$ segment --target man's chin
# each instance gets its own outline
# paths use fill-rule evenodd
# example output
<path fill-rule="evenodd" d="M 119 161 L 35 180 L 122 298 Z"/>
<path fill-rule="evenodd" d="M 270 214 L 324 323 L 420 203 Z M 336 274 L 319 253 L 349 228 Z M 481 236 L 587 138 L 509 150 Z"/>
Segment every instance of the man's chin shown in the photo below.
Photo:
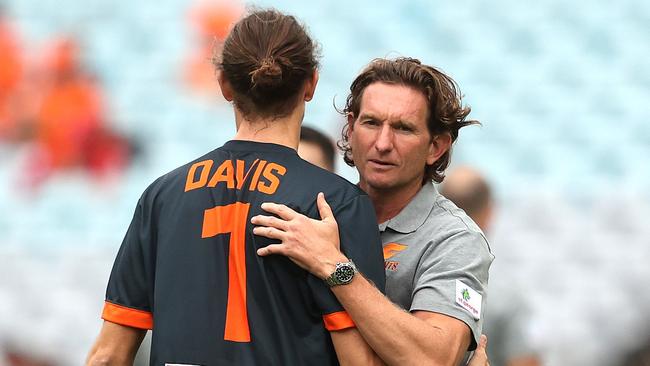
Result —
<path fill-rule="evenodd" d="M 374 190 L 390 190 L 396 187 L 396 186 L 395 182 L 391 180 L 381 179 L 369 179 L 371 180 L 366 180 L 366 185 L 370 188 Z"/>

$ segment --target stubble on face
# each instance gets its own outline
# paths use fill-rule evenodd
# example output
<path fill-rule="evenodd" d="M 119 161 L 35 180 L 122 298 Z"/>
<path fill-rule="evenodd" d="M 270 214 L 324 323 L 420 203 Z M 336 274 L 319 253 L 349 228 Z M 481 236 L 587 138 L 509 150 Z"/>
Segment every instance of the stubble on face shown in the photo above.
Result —
<path fill-rule="evenodd" d="M 359 117 L 350 122 L 349 140 L 353 159 L 360 175 L 360 185 L 367 192 L 373 191 L 386 192 L 405 189 L 418 191 L 421 185 L 426 164 L 430 164 L 431 148 L 431 139 L 426 123 L 428 110 L 425 96 L 419 91 L 407 86 L 382 83 L 373 83 L 364 90 L 361 101 Z"/>

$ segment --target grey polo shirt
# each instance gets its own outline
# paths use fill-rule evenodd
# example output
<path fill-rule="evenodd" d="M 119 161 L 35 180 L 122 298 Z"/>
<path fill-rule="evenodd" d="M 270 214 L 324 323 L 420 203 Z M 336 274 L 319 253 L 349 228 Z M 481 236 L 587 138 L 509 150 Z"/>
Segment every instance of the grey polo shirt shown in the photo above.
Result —
<path fill-rule="evenodd" d="M 386 294 L 394 303 L 411 312 L 421 310 L 444 314 L 461 320 L 469 326 L 473 334 L 473 341 L 469 349 L 474 350 L 481 332 L 487 295 L 488 271 L 494 257 L 491 253 L 488 242 L 481 230 L 464 212 L 440 194 L 432 182 L 424 185 L 411 202 L 395 217 L 379 225 L 384 252 L 386 279 Z"/>

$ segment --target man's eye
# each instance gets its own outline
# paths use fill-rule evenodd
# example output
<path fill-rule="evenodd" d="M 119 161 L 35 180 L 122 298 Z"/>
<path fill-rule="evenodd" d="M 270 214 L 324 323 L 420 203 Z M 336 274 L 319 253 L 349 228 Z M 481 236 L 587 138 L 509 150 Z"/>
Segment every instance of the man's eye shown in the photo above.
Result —
<path fill-rule="evenodd" d="M 362 123 L 366 125 L 374 126 L 378 125 L 378 122 L 376 120 L 372 120 L 372 119 L 370 120 L 364 120 Z"/>

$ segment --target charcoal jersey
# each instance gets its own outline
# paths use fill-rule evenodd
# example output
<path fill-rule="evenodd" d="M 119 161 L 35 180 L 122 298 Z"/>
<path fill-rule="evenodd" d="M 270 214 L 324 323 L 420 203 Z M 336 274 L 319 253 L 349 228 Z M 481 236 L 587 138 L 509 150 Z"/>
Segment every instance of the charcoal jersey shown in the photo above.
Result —
<path fill-rule="evenodd" d="M 135 213 L 115 261 L 108 285 L 102 317 L 107 321 L 143 329 L 153 329 L 150 365 L 180 364 L 194 365 L 338 365 L 329 332 L 355 326 L 324 282 L 305 271 L 283 256 L 258 257 L 256 250 L 275 241 L 252 234 L 251 216 L 265 213 L 260 207 L 263 202 L 282 203 L 312 218 L 319 218 L 316 197 L 318 192 L 324 192 L 338 222 L 342 251 L 355 262 L 360 271 L 383 292 L 384 278 L 382 251 L 374 211 L 367 195 L 350 183 L 299 158 L 295 150 L 280 145 L 245 141 L 229 141 L 222 147 L 159 178 L 146 189 L 138 202 Z"/>

